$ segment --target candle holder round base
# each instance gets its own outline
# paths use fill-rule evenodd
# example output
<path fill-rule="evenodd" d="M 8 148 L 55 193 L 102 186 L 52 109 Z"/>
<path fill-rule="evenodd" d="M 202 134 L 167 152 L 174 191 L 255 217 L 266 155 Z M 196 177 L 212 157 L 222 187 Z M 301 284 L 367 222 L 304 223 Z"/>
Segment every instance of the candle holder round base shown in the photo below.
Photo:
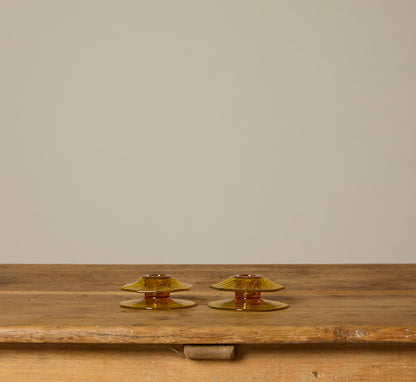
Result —
<path fill-rule="evenodd" d="M 122 301 L 120 304 L 121 307 L 135 309 L 141 309 L 150 310 L 154 309 L 161 310 L 167 310 L 176 309 L 187 308 L 197 305 L 193 301 L 178 299 L 173 299 L 169 298 L 163 301 L 147 301 L 144 297 L 143 299 Z"/>
<path fill-rule="evenodd" d="M 230 310 L 245 311 L 271 311 L 283 309 L 288 307 L 288 304 L 280 302 L 260 299 L 259 301 L 253 302 L 252 301 L 244 302 L 239 301 L 236 299 L 230 299 L 228 300 L 215 301 L 208 303 L 209 307 L 216 309 Z"/>

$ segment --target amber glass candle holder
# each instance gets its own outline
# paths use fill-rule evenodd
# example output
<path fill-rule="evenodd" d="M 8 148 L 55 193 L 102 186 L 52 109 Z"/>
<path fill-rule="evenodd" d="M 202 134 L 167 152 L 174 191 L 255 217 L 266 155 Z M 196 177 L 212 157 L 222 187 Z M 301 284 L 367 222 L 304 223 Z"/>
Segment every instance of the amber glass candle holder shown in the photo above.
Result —
<path fill-rule="evenodd" d="M 175 292 L 188 290 L 192 289 L 190 284 L 180 282 L 170 275 L 166 274 L 148 274 L 141 277 L 133 283 L 124 285 L 121 289 L 127 291 L 131 291 L 145 294 L 143 299 L 123 301 L 120 304 L 121 307 L 136 309 L 144 309 L 149 310 L 153 309 L 158 310 L 167 310 L 192 307 L 192 306 L 196 305 L 193 301 L 178 299 L 174 299 L 170 298 L 170 293 Z"/>
<path fill-rule="evenodd" d="M 243 311 L 272 311 L 287 308 L 288 304 L 276 301 L 264 300 L 261 297 L 261 292 L 270 292 L 280 290 L 286 288 L 283 286 L 275 283 L 260 275 L 254 274 L 237 274 L 217 284 L 211 285 L 211 288 L 228 291 L 235 291 L 235 298 L 233 299 L 210 302 L 208 305 L 212 308 L 217 309 L 221 309 Z"/>

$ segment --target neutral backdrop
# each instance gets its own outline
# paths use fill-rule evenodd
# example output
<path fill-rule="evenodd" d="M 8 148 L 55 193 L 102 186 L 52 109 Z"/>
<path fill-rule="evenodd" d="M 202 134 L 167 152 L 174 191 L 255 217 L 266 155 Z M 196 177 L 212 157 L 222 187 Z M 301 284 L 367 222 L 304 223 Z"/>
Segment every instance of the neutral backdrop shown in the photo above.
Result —
<path fill-rule="evenodd" d="M 27 263 L 326 263 L 415 262 L 416 251 L 416 0 L 296 1 L 188 0 L 163 1 L 125 0 L 0 0 L 0 262 Z"/>

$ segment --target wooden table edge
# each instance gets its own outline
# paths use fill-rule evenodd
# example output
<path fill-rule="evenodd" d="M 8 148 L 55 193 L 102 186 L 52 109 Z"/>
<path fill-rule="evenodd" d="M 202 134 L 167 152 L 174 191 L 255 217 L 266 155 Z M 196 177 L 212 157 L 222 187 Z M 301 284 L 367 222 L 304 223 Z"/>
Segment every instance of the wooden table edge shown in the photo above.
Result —
<path fill-rule="evenodd" d="M 92 343 L 101 344 L 105 343 L 112 344 L 293 344 L 316 343 L 335 343 L 339 344 L 364 343 L 416 343 L 416 327 L 401 326 L 393 327 L 379 327 L 347 326 L 329 326 L 317 327 L 297 326 L 248 328 L 222 327 L 124 327 L 73 327 L 69 328 L 43 327 L 6 327 L 0 328 L 0 343 Z M 206 333 L 213 333 L 209 337 Z"/>

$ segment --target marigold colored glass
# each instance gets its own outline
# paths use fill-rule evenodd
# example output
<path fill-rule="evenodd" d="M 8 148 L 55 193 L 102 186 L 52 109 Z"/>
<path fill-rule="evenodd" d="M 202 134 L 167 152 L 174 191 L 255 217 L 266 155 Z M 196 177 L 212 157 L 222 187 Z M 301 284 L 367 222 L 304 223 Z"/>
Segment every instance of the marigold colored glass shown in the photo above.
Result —
<path fill-rule="evenodd" d="M 235 298 L 227 300 L 215 301 L 208 303 L 209 307 L 216 309 L 221 309 L 243 311 L 272 311 L 287 308 L 288 304 L 276 301 L 264 300 L 261 297 L 261 292 L 271 292 L 286 288 L 260 275 L 254 274 L 237 274 L 217 284 L 211 285 L 211 288 L 228 291 L 235 291 Z"/>
<path fill-rule="evenodd" d="M 144 293 L 144 299 L 122 301 L 120 304 L 121 307 L 137 309 L 144 309 L 149 310 L 153 309 L 160 310 L 167 310 L 192 307 L 192 306 L 197 305 L 193 301 L 178 299 L 174 299 L 170 298 L 170 293 L 181 291 L 190 290 L 192 286 L 189 284 L 180 282 L 169 274 L 159 274 L 156 273 L 152 274 L 148 274 L 141 277 L 133 283 L 124 285 L 121 289 L 127 291 L 142 293 Z"/>

